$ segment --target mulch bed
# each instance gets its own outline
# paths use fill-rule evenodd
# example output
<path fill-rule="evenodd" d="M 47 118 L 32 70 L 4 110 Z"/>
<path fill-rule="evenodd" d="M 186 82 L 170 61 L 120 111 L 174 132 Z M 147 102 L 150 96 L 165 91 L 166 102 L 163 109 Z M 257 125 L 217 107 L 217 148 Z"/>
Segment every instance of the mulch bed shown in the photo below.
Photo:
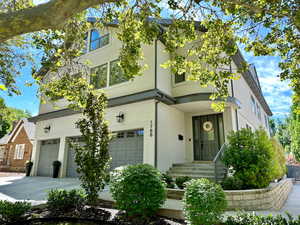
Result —
<path fill-rule="evenodd" d="M 86 206 L 80 210 L 73 209 L 66 212 L 54 211 L 49 211 L 46 207 L 42 208 L 34 208 L 26 215 L 25 220 L 8 224 L 11 225 L 18 225 L 22 224 L 27 225 L 41 225 L 46 224 L 50 222 L 75 222 L 79 224 L 89 224 L 94 225 L 98 224 L 105 225 L 181 225 L 186 224 L 182 221 L 176 220 L 155 216 L 151 217 L 146 220 L 142 220 L 141 218 L 130 218 L 126 217 L 125 213 L 121 211 L 115 209 L 111 202 L 99 202 L 99 206 L 94 207 Z"/>

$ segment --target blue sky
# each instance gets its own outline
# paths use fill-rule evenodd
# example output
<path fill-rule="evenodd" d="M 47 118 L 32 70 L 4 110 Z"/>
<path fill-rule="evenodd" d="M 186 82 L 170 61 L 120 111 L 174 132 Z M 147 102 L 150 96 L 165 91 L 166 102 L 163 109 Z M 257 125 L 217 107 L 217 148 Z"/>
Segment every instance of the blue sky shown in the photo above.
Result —
<path fill-rule="evenodd" d="M 253 63 L 256 67 L 259 77 L 262 89 L 265 97 L 274 115 L 274 117 L 281 118 L 285 117 L 288 114 L 291 103 L 291 88 L 289 87 L 287 82 L 282 82 L 277 76 L 280 72 L 278 65 L 279 57 L 272 56 L 256 57 L 249 53 L 243 52 L 243 54 L 248 63 Z M 25 82 L 33 82 L 31 75 L 31 68 L 29 64 L 27 67 L 23 68 L 22 75 L 17 78 L 17 85 L 20 89 L 22 93 L 20 96 L 14 96 L 10 97 L 4 92 L 0 90 L 0 96 L 4 98 L 7 105 L 13 107 L 18 108 L 23 110 L 27 110 L 33 114 L 31 115 L 38 115 L 39 101 L 37 97 L 37 90 L 38 86 L 34 85 L 30 87 L 25 86 Z M 39 64 L 39 59 L 37 56 L 35 63 Z"/>

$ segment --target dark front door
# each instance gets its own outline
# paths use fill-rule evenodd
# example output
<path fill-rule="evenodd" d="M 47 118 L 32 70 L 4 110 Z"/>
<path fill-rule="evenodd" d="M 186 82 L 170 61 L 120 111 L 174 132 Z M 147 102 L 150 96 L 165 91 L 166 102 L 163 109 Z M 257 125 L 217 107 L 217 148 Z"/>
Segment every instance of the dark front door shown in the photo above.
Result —
<path fill-rule="evenodd" d="M 209 115 L 193 117 L 193 123 L 194 145 L 194 160 L 208 161 L 212 161 L 216 155 L 224 141 L 223 114 L 215 114 L 213 115 Z"/>

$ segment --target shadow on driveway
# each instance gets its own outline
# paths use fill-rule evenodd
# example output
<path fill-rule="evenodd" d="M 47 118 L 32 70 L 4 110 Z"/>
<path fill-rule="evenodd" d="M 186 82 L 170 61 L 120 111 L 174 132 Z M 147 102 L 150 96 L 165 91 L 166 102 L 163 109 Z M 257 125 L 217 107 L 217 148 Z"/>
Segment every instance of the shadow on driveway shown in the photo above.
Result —
<path fill-rule="evenodd" d="M 49 177 L 34 177 L 17 176 L 13 177 L 0 177 L 0 200 L 7 200 L 11 201 L 24 200 L 32 200 L 30 201 L 37 204 L 45 201 L 47 196 L 47 192 L 52 189 L 66 189 L 68 190 L 76 188 L 80 188 L 80 181 L 76 178 L 60 178 L 56 179 Z"/>

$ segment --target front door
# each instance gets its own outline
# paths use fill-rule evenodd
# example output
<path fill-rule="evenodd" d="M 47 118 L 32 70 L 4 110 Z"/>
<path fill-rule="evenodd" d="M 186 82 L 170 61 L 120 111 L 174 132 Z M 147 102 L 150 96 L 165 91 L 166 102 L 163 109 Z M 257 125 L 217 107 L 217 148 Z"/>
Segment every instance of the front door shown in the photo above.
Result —
<path fill-rule="evenodd" d="M 224 142 L 223 114 L 215 114 L 213 115 L 209 115 L 193 117 L 193 125 L 194 147 L 194 160 L 199 161 L 212 161 L 218 152 L 221 146 Z"/>

